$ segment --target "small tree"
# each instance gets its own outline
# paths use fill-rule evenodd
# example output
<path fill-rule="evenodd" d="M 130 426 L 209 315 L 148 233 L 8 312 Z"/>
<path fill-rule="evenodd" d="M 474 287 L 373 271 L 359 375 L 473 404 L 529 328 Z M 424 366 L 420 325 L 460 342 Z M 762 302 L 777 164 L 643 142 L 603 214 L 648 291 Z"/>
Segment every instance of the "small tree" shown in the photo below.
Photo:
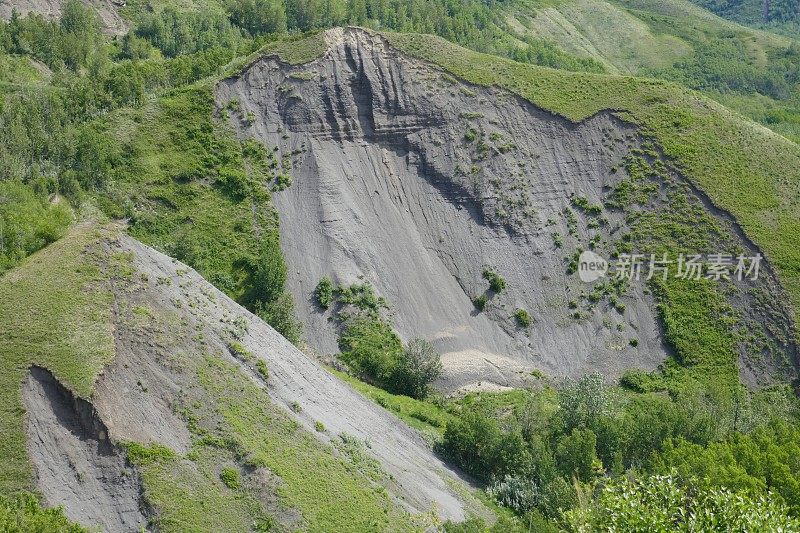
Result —
<path fill-rule="evenodd" d="M 398 359 L 391 377 L 391 386 L 396 392 L 417 398 L 424 398 L 428 393 L 429 385 L 441 375 L 442 370 L 441 357 L 430 342 L 418 338 L 411 341 Z"/>
<path fill-rule="evenodd" d="M 326 310 L 329 308 L 333 300 L 334 285 L 328 276 L 320 279 L 317 285 L 314 293 L 317 303 L 321 309 Z"/>

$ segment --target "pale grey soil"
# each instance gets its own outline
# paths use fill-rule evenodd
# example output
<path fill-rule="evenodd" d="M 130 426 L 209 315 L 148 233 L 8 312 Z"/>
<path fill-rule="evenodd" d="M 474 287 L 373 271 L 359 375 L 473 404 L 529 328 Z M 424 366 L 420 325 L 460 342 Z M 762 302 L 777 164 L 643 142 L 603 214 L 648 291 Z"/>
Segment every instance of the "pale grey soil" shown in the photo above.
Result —
<path fill-rule="evenodd" d="M 625 210 L 602 210 L 607 224 L 589 230 L 590 219 L 571 203 L 576 196 L 599 206 L 618 182 L 626 177 L 623 159 L 644 144 L 636 129 L 608 111 L 576 124 L 535 107 L 502 89 L 472 86 L 392 48 L 381 36 L 354 27 L 327 31 L 328 53 L 307 65 L 290 66 L 271 56 L 255 60 L 241 74 L 218 83 L 216 97 L 220 110 L 235 100 L 240 111 L 228 115 L 240 137 L 255 138 L 290 164 L 291 187 L 273 194 L 279 213 L 282 245 L 289 267 L 289 284 L 305 329 L 305 341 L 326 357 L 338 351 L 337 307 L 323 313 L 314 303 L 313 290 L 325 275 L 339 284 L 369 283 L 390 302 L 393 322 L 403 340 L 421 336 L 432 341 L 443 355 L 446 370 L 436 387 L 449 392 L 465 386 L 501 387 L 526 385 L 534 368 L 554 377 L 575 377 L 596 370 L 612 381 L 630 368 L 655 369 L 669 353 L 658 322 L 653 299 L 643 283 L 635 283 L 621 301 L 626 310 L 619 314 L 606 300 L 576 319 L 570 305 L 592 289 L 567 272 L 569 257 L 579 248 L 586 249 L 588 235 L 598 235 L 602 242 L 616 242 L 628 229 Z M 792 320 L 776 277 L 766 264 L 760 282 L 728 289 L 728 300 L 744 319 L 744 336 L 757 336 L 759 342 L 740 345 L 742 376 L 750 385 L 762 385 L 794 375 L 798 349 L 792 344 Z M 685 188 L 692 203 L 701 204 L 720 221 L 723 233 L 711 237 L 715 252 L 742 249 L 754 256 L 759 250 L 743 236 L 736 223 L 672 168 L 670 187 Z M 491 297 L 486 311 L 478 314 L 471 301 L 489 286 L 480 274 L 488 266 L 507 280 L 507 290 Z M 519 328 L 512 315 L 517 308 L 527 309 L 534 321 L 530 328 Z M 664 200 L 647 208 L 657 211 L 669 208 Z M 572 236 L 567 209 L 575 213 Z M 556 247 L 557 233 L 564 243 Z"/>
<path fill-rule="evenodd" d="M 148 280 L 137 292 L 134 301 L 165 313 L 181 316 L 191 330 L 202 331 L 206 352 L 229 354 L 227 346 L 232 341 L 231 330 L 246 324 L 246 330 L 239 342 L 256 357 L 266 360 L 270 377 L 265 383 L 259 375 L 243 365 L 253 380 L 265 387 L 271 399 L 294 416 L 300 424 L 325 442 L 345 432 L 369 443 L 368 451 L 379 461 L 392 482 L 388 488 L 401 504 L 413 512 L 427 512 L 435 507 L 442 518 L 465 519 L 464 504 L 448 485 L 447 478 L 459 485 L 458 475 L 435 456 L 430 447 L 417 433 L 391 414 L 353 390 L 295 347 L 262 321 L 238 305 L 186 266 L 128 237 L 123 237 L 113 253 L 134 252 L 135 279 L 143 273 Z M 175 448 L 184 447 L 182 425 L 169 413 L 169 399 L 175 392 L 175 386 L 186 380 L 178 368 L 170 370 L 169 351 L 158 350 L 158 339 L 134 339 L 126 335 L 123 343 L 130 344 L 135 358 L 130 371 L 120 371 L 120 365 L 124 368 L 124 357 L 99 381 L 98 394 L 107 404 L 112 398 L 101 391 L 114 389 L 107 380 L 123 383 L 112 376 L 119 373 L 131 375 L 127 384 L 120 387 L 120 395 L 134 402 L 141 402 L 140 395 L 154 398 L 133 409 L 129 416 L 143 426 L 139 428 L 125 420 L 112 426 L 127 438 L 144 435 Z M 148 390 L 145 394 L 135 393 L 136 382 L 142 382 Z M 315 431 L 316 421 L 324 423 L 325 433 Z M 302 409 L 298 414 L 291 409 L 295 401 Z M 154 365 L 162 367 L 161 374 L 149 370 Z M 152 361 L 142 361 L 141 357 L 151 357 Z M 142 416 L 136 413 L 143 410 L 149 414 Z"/>
<path fill-rule="evenodd" d="M 427 441 L 397 418 L 350 388 L 268 326 L 201 278 L 194 270 L 126 236 L 103 244 L 105 269 L 110 258 L 130 258 L 131 273 L 111 275 L 116 360 L 99 376 L 91 403 L 75 398 L 46 371 L 33 367 L 24 387 L 29 453 L 36 472 L 36 487 L 48 505 L 63 505 L 70 519 L 108 531 L 134 531 L 147 524 L 147 517 L 159 511 L 145 507 L 136 470 L 126 463 L 126 453 L 114 443 L 126 442 L 158 443 L 185 454 L 190 448 L 191 438 L 186 419 L 179 414 L 187 402 L 211 417 L 202 422 L 212 428 L 224 422 L 214 418 L 214 407 L 197 382 L 197 362 L 212 353 L 242 368 L 242 379 L 250 379 L 265 390 L 278 409 L 282 408 L 321 442 L 332 442 L 345 433 L 367 444 L 365 452 L 378 460 L 385 476 L 384 485 L 397 503 L 413 514 L 433 512 L 443 519 L 463 520 L 469 511 L 492 517 L 469 493 L 473 489 L 435 455 Z M 227 454 L 221 461 L 233 461 L 243 471 L 243 485 L 277 520 L 276 531 L 291 531 L 303 526 L 302 514 L 282 504 L 278 490 L 283 481 L 268 469 L 251 467 Z M 228 348 L 235 339 L 251 353 L 254 360 L 239 360 Z M 255 360 L 264 359 L 270 372 L 267 381 L 253 369 Z M 315 423 L 324 423 L 325 432 L 316 431 Z"/>
<path fill-rule="evenodd" d="M 22 17 L 29 13 L 40 14 L 47 18 L 56 19 L 61 16 L 64 0 L 0 0 L 0 19 L 9 20 L 13 11 L 16 10 Z M 111 0 L 82 0 L 86 5 L 94 9 L 100 19 L 104 32 L 111 35 L 122 35 L 127 32 L 129 24 L 117 11 L 124 2 L 120 1 L 116 3 Z"/>
<path fill-rule="evenodd" d="M 573 195 L 584 196 L 592 203 L 601 203 L 602 192 L 625 174 L 610 172 L 638 141 L 633 128 L 606 112 L 577 125 L 538 109 L 504 91 L 466 85 L 425 64 L 404 57 L 377 36 L 355 29 L 328 31 L 331 49 L 323 58 L 295 68 L 270 57 L 259 59 L 240 75 L 217 85 L 219 107 L 236 98 L 244 116 L 249 112 L 256 116 L 252 124 L 236 115 L 231 119 L 240 133 L 279 148 L 279 158 L 291 154 L 293 185 L 273 195 L 280 215 L 282 244 L 290 269 L 289 281 L 310 344 L 321 353 L 337 352 L 337 323 L 314 306 L 311 295 L 320 277 L 329 276 L 337 283 L 369 282 L 390 302 L 396 327 L 404 341 L 416 336 L 432 339 L 449 363 L 440 386 L 449 390 L 484 379 L 499 385 L 520 385 L 533 367 L 555 376 L 578 376 L 595 369 L 612 378 L 629 368 L 653 369 L 666 357 L 650 298 L 639 291 L 624 299 L 627 309 L 622 317 L 601 308 L 585 320 L 573 320 L 567 303 L 586 287 L 565 275 L 566 258 L 574 248 L 563 212 Z M 471 301 L 489 286 L 481 276 L 484 267 L 492 267 L 507 280 L 507 291 L 492 298 L 485 313 L 477 313 Z M 536 322 L 527 330 L 517 327 L 512 315 L 516 308 L 527 309 Z M 464 139 L 469 128 L 485 131 L 486 155 L 481 158 L 476 143 Z M 640 340 L 636 350 L 612 327 L 619 323 Z M 554 232 L 563 236 L 567 245 L 562 250 L 554 245 Z M 608 213 L 612 230 L 621 223 L 621 215 Z M 517 362 L 511 365 L 487 363 L 492 360 Z M 613 322 L 603 328 L 603 317 Z"/>
<path fill-rule="evenodd" d="M 113 532 L 138 531 L 147 524 L 147 518 L 140 508 L 140 485 L 136 472 L 126 464 L 125 452 L 116 447 L 109 438 L 107 429 L 90 404 L 74 396 L 55 379 L 49 371 L 33 366 L 22 387 L 23 403 L 27 411 L 26 424 L 29 454 L 37 479 L 37 489 L 43 495 L 45 504 L 49 506 L 63 505 L 67 516 L 72 520 L 87 526 Z"/>

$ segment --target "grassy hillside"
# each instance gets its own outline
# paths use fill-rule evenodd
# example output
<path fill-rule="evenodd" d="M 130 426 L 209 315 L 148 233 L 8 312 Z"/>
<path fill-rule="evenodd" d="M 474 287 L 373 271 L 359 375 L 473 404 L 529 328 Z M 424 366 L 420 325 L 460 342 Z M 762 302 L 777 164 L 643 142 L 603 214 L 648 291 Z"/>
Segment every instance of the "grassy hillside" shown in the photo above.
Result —
<path fill-rule="evenodd" d="M 0 424 L 4 437 L 0 445 L 4 459 L 0 464 L 0 492 L 7 493 L 31 488 L 31 470 L 27 455 L 22 425 L 24 413 L 19 390 L 30 365 L 35 364 L 49 369 L 66 385 L 83 399 L 91 396 L 95 379 L 104 366 L 112 361 L 115 353 L 110 320 L 111 293 L 107 284 L 109 265 L 100 262 L 98 246 L 102 234 L 95 225 L 81 225 L 64 238 L 29 258 L 24 265 L 5 274 L 0 285 L 0 325 L 4 334 L 0 339 L 2 391 L 0 395 Z"/>
<path fill-rule="evenodd" d="M 718 17 L 684 0 L 653 1 L 649 0 L 566 0 L 557 2 L 523 1 L 509 4 L 505 11 L 507 30 L 516 35 L 532 35 L 554 41 L 566 52 L 600 61 L 609 72 L 661 78 L 704 92 L 745 115 L 796 141 L 800 138 L 800 122 L 797 117 L 800 58 L 800 45 L 776 34 L 745 27 Z"/>
<path fill-rule="evenodd" d="M 382 467 L 354 442 L 337 452 L 300 427 L 287 412 L 273 403 L 265 389 L 251 382 L 240 366 L 226 361 L 205 342 L 203 324 L 188 325 L 196 314 L 187 304 L 167 310 L 138 301 L 136 284 L 146 277 L 136 272 L 131 252 L 111 252 L 121 229 L 85 221 L 56 243 L 32 255 L 3 276 L 0 286 L 0 324 L 2 328 L 0 374 L 4 392 L 0 395 L 0 426 L 5 437 L 0 447 L 4 459 L 0 463 L 0 525 L 10 526 L 9 520 L 31 520 L 2 499 L 6 495 L 34 489 L 31 466 L 26 449 L 20 386 L 31 364 L 49 369 L 66 387 L 90 401 L 99 372 L 117 355 L 112 331 L 140 339 L 151 337 L 150 347 L 159 345 L 169 357 L 169 369 L 186 379 L 180 400 L 173 407 L 192 433 L 190 452 L 183 454 L 162 446 L 125 441 L 129 459 L 141 472 L 145 502 L 153 509 L 152 522 L 162 531 L 211 530 L 264 531 L 279 527 L 275 512 L 291 516 L 295 526 L 310 531 L 413 531 L 417 527 L 408 513 L 394 503 L 384 487 Z M 264 485 L 244 477 L 257 468 L 269 469 L 271 507 L 263 504 Z M 141 387 L 146 387 L 141 369 L 135 369 Z M 59 513 L 46 513 L 41 519 L 58 519 Z M 229 480 L 219 473 L 235 469 Z M 153 280 L 153 287 L 172 285 Z"/>
<path fill-rule="evenodd" d="M 765 10 L 764 0 L 692 0 L 692 2 L 709 10 L 724 18 L 745 24 L 766 29 L 794 37 L 800 37 L 800 7 L 792 0 L 774 0 L 769 3 L 769 9 Z"/>

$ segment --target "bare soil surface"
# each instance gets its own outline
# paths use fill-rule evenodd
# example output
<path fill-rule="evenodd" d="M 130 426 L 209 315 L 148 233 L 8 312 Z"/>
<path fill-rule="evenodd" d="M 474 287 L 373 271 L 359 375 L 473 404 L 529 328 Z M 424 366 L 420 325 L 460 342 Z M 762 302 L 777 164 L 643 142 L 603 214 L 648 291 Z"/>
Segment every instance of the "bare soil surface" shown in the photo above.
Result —
<path fill-rule="evenodd" d="M 600 204 L 604 190 L 624 177 L 624 172 L 612 172 L 639 141 L 634 128 L 606 112 L 577 125 L 537 108 L 502 90 L 467 85 L 431 66 L 404 56 L 378 36 L 355 28 L 328 31 L 329 50 L 325 57 L 295 68 L 269 56 L 256 61 L 239 76 L 222 81 L 216 90 L 219 107 L 237 99 L 242 111 L 231 120 L 242 136 L 258 138 L 282 160 L 291 159 L 292 186 L 273 195 L 280 215 L 282 244 L 290 269 L 290 285 L 306 330 L 306 340 L 320 353 L 336 352 L 338 330 L 332 311 L 322 312 L 314 305 L 312 293 L 321 276 L 328 276 L 341 285 L 369 281 L 390 303 L 395 325 L 403 340 L 421 336 L 433 341 L 448 363 L 441 387 L 449 390 L 487 379 L 499 385 L 524 385 L 522 369 L 539 369 L 552 376 L 577 376 L 597 370 L 612 379 L 628 368 L 654 369 L 666 356 L 650 297 L 639 291 L 626 298 L 624 316 L 600 310 L 584 320 L 572 320 L 568 301 L 585 286 L 565 274 L 567 250 L 554 244 L 554 233 L 566 238 L 570 223 L 563 213 L 575 195 Z M 471 301 L 488 290 L 481 273 L 489 266 L 508 282 L 502 294 L 490 294 L 486 311 L 478 313 Z M 616 323 L 636 332 L 640 344 L 634 351 L 615 329 Z M 512 315 L 517 308 L 526 309 L 534 320 L 529 328 L 518 327 Z M 605 236 L 623 223 L 621 214 L 609 213 Z M 496 361 L 488 375 L 483 360 Z M 604 317 L 615 322 L 604 328 Z"/>
<path fill-rule="evenodd" d="M 74 396 L 54 378 L 50 372 L 38 367 L 32 367 L 22 389 L 22 396 L 27 414 L 28 451 L 37 477 L 37 488 L 48 506 L 64 506 L 66 514 L 73 521 L 105 531 L 138 531 L 147 525 L 147 517 L 141 509 L 141 488 L 136 471 L 127 464 L 125 451 L 120 449 L 110 440 L 108 430 L 90 403 Z"/>

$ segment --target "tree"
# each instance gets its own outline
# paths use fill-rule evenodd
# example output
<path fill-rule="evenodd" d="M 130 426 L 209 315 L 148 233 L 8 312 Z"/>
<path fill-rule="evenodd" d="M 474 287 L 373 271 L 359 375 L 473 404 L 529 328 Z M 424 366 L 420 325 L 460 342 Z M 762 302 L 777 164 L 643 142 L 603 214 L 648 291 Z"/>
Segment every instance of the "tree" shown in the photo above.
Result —
<path fill-rule="evenodd" d="M 800 520 L 789 516 L 785 507 L 769 496 L 752 497 L 743 492 L 734 492 L 724 489 L 701 489 L 693 479 L 682 482 L 673 474 L 631 480 L 624 478 L 613 481 L 603 488 L 596 502 L 589 506 L 568 511 L 564 516 L 568 531 L 620 531 L 633 532 L 672 531 L 686 532 L 695 531 L 796 531 L 800 529 Z"/>
<path fill-rule="evenodd" d="M 254 299 L 265 304 L 274 301 L 283 293 L 287 275 L 287 268 L 282 255 L 277 234 L 267 238 L 263 244 L 257 263 L 252 283 Z"/>
<path fill-rule="evenodd" d="M 589 429 L 573 429 L 571 434 L 561 437 L 556 447 L 556 461 L 565 478 L 570 479 L 575 476 L 580 480 L 586 482 L 592 480 L 598 460 L 596 454 L 596 435 Z"/>
<path fill-rule="evenodd" d="M 391 377 L 391 386 L 394 391 L 416 398 L 424 398 L 428 393 L 430 384 L 441 375 L 442 369 L 441 357 L 430 342 L 417 338 L 412 340 L 398 358 Z"/>
<path fill-rule="evenodd" d="M 579 427 L 585 427 L 594 428 L 601 415 L 607 413 L 610 408 L 610 401 L 607 388 L 603 381 L 603 377 L 598 373 L 593 373 L 585 376 L 577 382 L 567 382 L 559 392 L 559 401 L 560 411 L 564 421 L 566 431 Z"/>

